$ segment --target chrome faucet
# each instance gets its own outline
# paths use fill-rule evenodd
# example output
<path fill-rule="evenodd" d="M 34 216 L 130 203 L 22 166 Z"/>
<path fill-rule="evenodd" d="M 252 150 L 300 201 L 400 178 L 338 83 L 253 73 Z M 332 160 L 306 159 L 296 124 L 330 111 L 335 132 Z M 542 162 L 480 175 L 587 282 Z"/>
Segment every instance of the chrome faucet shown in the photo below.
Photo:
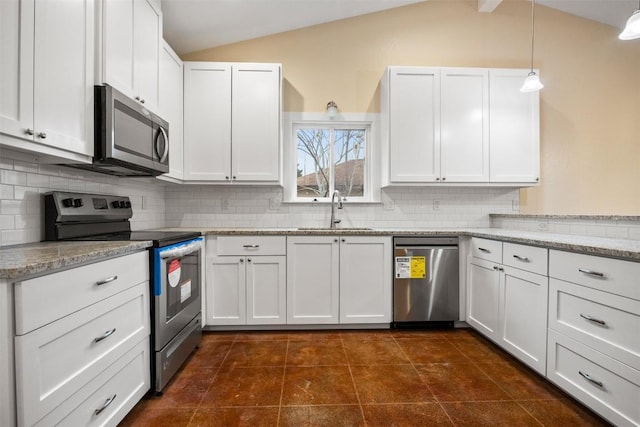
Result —
<path fill-rule="evenodd" d="M 342 199 L 339 191 L 335 190 L 332 195 L 331 202 L 331 207 L 330 228 L 335 229 L 337 225 L 341 222 L 341 219 L 335 219 L 336 200 L 337 197 L 337 209 L 343 209 Z"/>

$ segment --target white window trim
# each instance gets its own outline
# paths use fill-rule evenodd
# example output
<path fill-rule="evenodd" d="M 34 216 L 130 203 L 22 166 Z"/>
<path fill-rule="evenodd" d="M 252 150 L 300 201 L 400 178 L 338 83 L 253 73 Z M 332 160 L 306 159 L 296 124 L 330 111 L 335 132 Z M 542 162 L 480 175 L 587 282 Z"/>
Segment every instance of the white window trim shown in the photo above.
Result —
<path fill-rule="evenodd" d="M 339 113 L 334 120 L 329 119 L 326 113 L 318 112 L 308 112 L 300 113 L 291 112 L 283 114 L 284 170 L 284 183 L 283 203 L 306 203 L 310 204 L 325 203 L 330 203 L 330 198 L 319 198 L 315 200 L 297 197 L 297 186 L 294 181 L 297 176 L 297 138 L 294 130 L 296 126 L 323 126 L 340 127 L 340 123 L 351 127 L 362 127 L 368 129 L 368 138 L 366 150 L 366 174 L 368 186 L 365 187 L 365 193 L 363 197 L 346 198 L 345 203 L 380 203 L 380 162 L 379 121 L 379 114 L 371 113 Z"/>

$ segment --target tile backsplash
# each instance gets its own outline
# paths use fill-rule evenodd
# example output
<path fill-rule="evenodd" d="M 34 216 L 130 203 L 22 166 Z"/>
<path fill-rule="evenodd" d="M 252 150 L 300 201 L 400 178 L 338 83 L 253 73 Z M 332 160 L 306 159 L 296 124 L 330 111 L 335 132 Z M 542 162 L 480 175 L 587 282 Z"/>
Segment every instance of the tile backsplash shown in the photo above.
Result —
<path fill-rule="evenodd" d="M 132 229 L 139 229 L 165 227 L 165 198 L 164 183 L 152 178 L 121 178 L 55 165 L 30 163 L 0 156 L 0 246 L 41 241 L 44 237 L 43 220 L 43 199 L 42 194 L 52 190 L 85 192 L 89 193 L 127 195 L 131 197 L 134 214 L 132 220 Z"/>
<path fill-rule="evenodd" d="M 315 227 L 329 225 L 330 208 L 328 204 L 282 204 L 282 187 L 259 187 L 184 185 L 171 184 L 151 178 L 119 178 L 62 166 L 32 163 L 0 156 L 0 246 L 41 241 L 44 237 L 43 222 L 43 193 L 54 190 L 123 195 L 130 196 L 133 207 L 132 228 L 137 230 L 167 227 L 190 227 L 213 228 L 225 227 L 268 228 Z M 489 213 L 513 213 L 512 207 L 518 205 L 519 190 L 510 188 L 410 187 L 383 189 L 382 203 L 372 204 L 344 203 L 344 209 L 337 211 L 343 227 L 368 227 L 402 229 L 429 228 L 490 227 Z"/>

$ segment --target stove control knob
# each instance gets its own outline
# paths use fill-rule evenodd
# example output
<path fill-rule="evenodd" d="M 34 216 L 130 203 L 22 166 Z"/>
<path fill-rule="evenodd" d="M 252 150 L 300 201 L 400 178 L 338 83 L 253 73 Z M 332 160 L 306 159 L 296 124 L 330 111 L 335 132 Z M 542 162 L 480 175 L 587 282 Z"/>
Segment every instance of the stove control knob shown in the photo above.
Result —
<path fill-rule="evenodd" d="M 67 198 L 62 200 L 62 205 L 65 207 L 72 207 L 73 205 L 73 199 L 71 198 Z"/>
<path fill-rule="evenodd" d="M 81 207 L 83 206 L 83 202 L 82 199 L 78 198 L 77 199 L 73 199 L 73 206 L 77 208 L 77 207 Z"/>
<path fill-rule="evenodd" d="M 125 203 L 125 207 L 127 208 L 131 208 L 132 206 L 131 202 L 130 201 L 126 201 Z"/>
<path fill-rule="evenodd" d="M 119 207 L 119 203 L 118 201 L 114 201 L 112 202 L 111 203 L 112 207 L 117 209 Z"/>

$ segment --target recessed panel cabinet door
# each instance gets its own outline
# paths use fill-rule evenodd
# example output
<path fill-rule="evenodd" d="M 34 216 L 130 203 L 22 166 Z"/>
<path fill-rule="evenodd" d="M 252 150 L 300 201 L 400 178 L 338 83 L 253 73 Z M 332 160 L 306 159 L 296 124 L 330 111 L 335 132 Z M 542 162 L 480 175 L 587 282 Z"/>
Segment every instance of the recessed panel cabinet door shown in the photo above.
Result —
<path fill-rule="evenodd" d="M 491 115 L 490 140 L 491 145 L 490 162 L 490 182 L 519 182 L 534 183 L 539 181 L 539 92 L 523 93 L 519 90 L 529 70 L 515 69 L 491 69 L 489 73 L 490 79 L 490 109 Z"/>
<path fill-rule="evenodd" d="M 231 158 L 233 181 L 272 181 L 277 182 L 279 178 L 280 160 L 280 66 L 273 64 L 234 64 L 232 76 L 232 154 Z"/>
<path fill-rule="evenodd" d="M 337 237 L 325 236 L 287 237 L 287 324 L 337 324 L 339 320 L 339 242 Z"/>
<path fill-rule="evenodd" d="M 163 42 L 160 59 L 160 70 L 159 77 L 160 81 L 159 102 L 159 115 L 169 122 L 169 136 L 170 140 L 169 149 L 169 162 L 170 170 L 167 176 L 178 179 L 183 179 L 183 63 L 167 43 Z"/>
<path fill-rule="evenodd" d="M 468 263 L 467 318 L 467 322 L 478 331 L 495 341 L 499 341 L 499 328 L 500 274 L 498 270 L 493 268 L 497 265 L 492 262 L 472 257 L 470 257 Z"/>
<path fill-rule="evenodd" d="M 241 325 L 246 324 L 245 269 L 245 258 L 238 256 L 213 256 L 207 258 L 206 285 L 206 325 Z"/>
<path fill-rule="evenodd" d="M 225 64 L 202 62 L 184 62 L 184 180 L 231 181 L 231 64 Z"/>
<path fill-rule="evenodd" d="M 246 258 L 246 282 L 247 324 L 286 324 L 286 256 L 252 256 Z"/>
<path fill-rule="evenodd" d="M 487 182 L 489 178 L 489 94 L 488 69 L 466 68 L 443 68 L 441 74 L 441 181 L 446 182 Z"/>
<path fill-rule="evenodd" d="M 414 68 L 394 67 L 390 69 L 389 82 L 389 141 L 390 183 L 397 183 L 435 182 L 440 176 L 440 69 L 418 67 Z"/>

